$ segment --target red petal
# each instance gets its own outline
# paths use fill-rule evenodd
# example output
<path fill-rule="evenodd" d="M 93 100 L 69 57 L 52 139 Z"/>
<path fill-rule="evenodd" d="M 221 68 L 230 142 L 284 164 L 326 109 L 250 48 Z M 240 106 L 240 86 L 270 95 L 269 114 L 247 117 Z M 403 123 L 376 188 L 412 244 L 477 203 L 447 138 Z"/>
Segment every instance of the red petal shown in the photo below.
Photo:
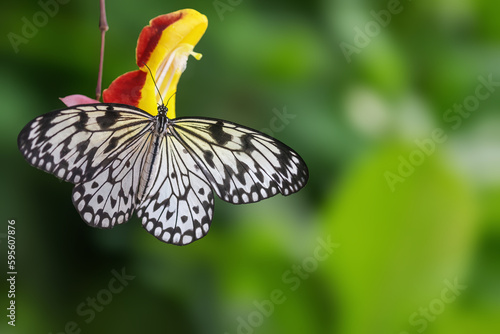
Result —
<path fill-rule="evenodd" d="M 183 14 L 182 10 L 173 13 L 162 15 L 155 18 L 150 21 L 150 25 L 143 28 L 139 37 L 137 46 L 136 53 L 137 64 L 140 68 L 144 66 L 144 63 L 147 63 L 151 54 L 156 47 L 161 37 L 162 33 L 168 26 L 182 18 Z"/>
<path fill-rule="evenodd" d="M 115 79 L 107 89 L 103 91 L 103 101 L 106 103 L 120 103 L 135 106 L 137 107 L 141 96 L 141 90 L 143 87 L 148 73 L 139 70 L 128 72 Z"/>
<path fill-rule="evenodd" d="M 100 101 L 96 100 L 80 94 L 73 94 L 59 99 L 68 107 L 71 107 L 76 105 L 87 104 L 100 103 Z"/>

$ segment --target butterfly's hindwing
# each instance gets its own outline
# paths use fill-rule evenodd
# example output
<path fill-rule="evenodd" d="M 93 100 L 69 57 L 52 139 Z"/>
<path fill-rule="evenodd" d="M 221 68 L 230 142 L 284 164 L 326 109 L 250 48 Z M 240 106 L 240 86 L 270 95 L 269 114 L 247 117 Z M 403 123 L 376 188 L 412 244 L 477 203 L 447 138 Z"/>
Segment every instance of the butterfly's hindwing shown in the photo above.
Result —
<path fill-rule="evenodd" d="M 138 216 L 142 219 L 143 227 L 157 238 L 165 242 L 181 245 L 191 243 L 207 234 L 212 220 L 214 203 L 213 191 L 196 164 L 183 146 L 173 136 L 163 136 L 155 158 L 157 163 L 152 170 L 154 177 L 147 186 L 137 212 Z"/>
<path fill-rule="evenodd" d="M 137 137 L 117 155 L 113 162 L 106 167 L 92 179 L 76 185 L 73 190 L 73 202 L 84 221 L 93 226 L 104 228 L 111 228 L 116 224 L 120 224 L 129 220 L 137 204 L 136 197 L 140 184 L 147 153 L 149 147 L 151 134 L 143 137 Z"/>

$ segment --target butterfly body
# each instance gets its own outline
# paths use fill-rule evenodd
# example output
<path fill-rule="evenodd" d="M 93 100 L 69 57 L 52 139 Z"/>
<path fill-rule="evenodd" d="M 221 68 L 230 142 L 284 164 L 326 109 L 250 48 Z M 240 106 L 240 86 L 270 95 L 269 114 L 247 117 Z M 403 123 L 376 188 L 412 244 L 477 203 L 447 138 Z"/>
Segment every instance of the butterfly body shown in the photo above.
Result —
<path fill-rule="evenodd" d="M 158 154 L 162 137 L 166 135 L 171 135 L 166 133 L 167 131 L 169 120 L 166 116 L 167 108 L 161 108 L 151 124 L 151 128 L 154 129 L 152 136 L 151 144 L 148 151 L 147 155 L 147 159 L 145 165 L 141 174 L 141 180 L 139 188 L 139 193 L 137 197 L 136 203 L 138 206 L 144 197 L 145 190 L 149 188 L 152 181 L 152 177 L 155 173 L 154 168 Z"/>
<path fill-rule="evenodd" d="M 126 221 L 136 212 L 146 230 L 162 241 L 179 245 L 191 243 L 207 234 L 213 217 L 214 201 L 214 192 L 223 200 L 235 204 L 256 202 L 280 193 L 286 195 L 296 192 L 306 184 L 308 177 L 307 167 L 298 154 L 283 143 L 258 131 L 227 121 L 199 117 L 167 118 L 167 108 L 161 104 L 158 108 L 158 114 L 153 116 L 140 109 L 126 105 L 104 103 L 77 106 L 55 111 L 38 117 L 26 125 L 18 137 L 18 146 L 27 161 L 32 165 L 64 180 L 75 184 L 72 197 L 75 206 L 84 221 L 93 227 L 109 228 Z"/>

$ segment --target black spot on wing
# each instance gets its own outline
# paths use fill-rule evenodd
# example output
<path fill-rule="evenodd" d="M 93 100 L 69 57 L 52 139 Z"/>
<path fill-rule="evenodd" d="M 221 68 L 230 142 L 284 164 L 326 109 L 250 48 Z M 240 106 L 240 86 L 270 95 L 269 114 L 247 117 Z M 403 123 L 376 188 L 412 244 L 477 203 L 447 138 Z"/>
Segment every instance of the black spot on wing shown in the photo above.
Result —
<path fill-rule="evenodd" d="M 75 128 L 79 130 L 84 130 L 87 123 L 89 119 L 87 113 L 82 111 L 82 112 L 79 113 L 79 118 L 78 122 L 75 123 Z"/>
<path fill-rule="evenodd" d="M 84 141 L 83 141 L 77 144 L 77 150 L 82 156 L 88 147 L 90 143 L 90 141 L 88 140 Z"/>
<path fill-rule="evenodd" d="M 69 145 L 71 142 L 71 137 L 67 137 L 62 143 L 61 151 L 60 152 L 60 156 L 63 157 L 64 157 L 70 152 Z"/>
<path fill-rule="evenodd" d="M 114 111 L 112 107 L 110 106 L 109 106 L 106 111 L 104 115 L 105 116 L 97 117 L 96 120 L 101 129 L 107 129 L 112 126 L 118 121 L 119 117 L 119 113 Z"/>
<path fill-rule="evenodd" d="M 119 138 L 117 137 L 112 137 L 109 141 L 108 146 L 105 148 L 104 153 L 107 153 L 113 150 L 117 147 L 119 140 Z"/>
<path fill-rule="evenodd" d="M 211 135 L 219 145 L 225 145 L 228 141 L 232 140 L 232 135 L 229 134 L 223 131 L 223 122 L 221 121 L 217 121 L 216 123 L 211 125 L 208 129 Z"/>
<path fill-rule="evenodd" d="M 117 200 L 111 196 L 110 199 L 111 207 L 114 208 L 117 202 Z"/>
<path fill-rule="evenodd" d="M 232 171 L 230 172 L 231 176 L 231 177 L 235 177 L 242 185 L 246 185 L 246 181 L 245 176 L 247 172 L 248 168 L 248 166 L 242 162 L 239 162 L 236 167 L 237 167 L 237 173 L 235 173 Z"/>
<path fill-rule="evenodd" d="M 241 137 L 242 147 L 243 151 L 246 152 L 250 152 L 255 150 L 255 146 L 253 145 L 251 141 L 252 137 L 251 134 L 246 134 Z"/>
<path fill-rule="evenodd" d="M 125 191 L 124 193 L 123 189 L 122 187 L 118 193 L 118 196 L 122 199 L 124 204 L 127 205 L 129 204 L 127 203 L 133 199 L 131 197 L 130 199 L 130 194 L 125 194 Z"/>
<path fill-rule="evenodd" d="M 52 144 L 50 143 L 45 143 L 47 144 L 43 145 L 41 152 L 41 153 L 45 153 L 49 151 L 50 151 L 51 147 L 52 149 Z"/>
<path fill-rule="evenodd" d="M 215 168 L 215 163 L 214 165 L 213 159 L 214 155 L 212 151 L 208 150 L 206 151 L 204 151 L 204 159 L 211 168 Z"/>

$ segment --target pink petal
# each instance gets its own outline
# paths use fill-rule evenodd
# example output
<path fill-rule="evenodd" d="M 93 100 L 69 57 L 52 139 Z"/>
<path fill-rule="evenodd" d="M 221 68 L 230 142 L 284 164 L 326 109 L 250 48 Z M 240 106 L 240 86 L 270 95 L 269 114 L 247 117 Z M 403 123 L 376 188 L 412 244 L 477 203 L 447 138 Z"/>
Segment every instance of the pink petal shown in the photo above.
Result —
<path fill-rule="evenodd" d="M 59 99 L 68 107 L 71 107 L 76 105 L 87 104 L 102 103 L 99 101 L 80 94 L 73 94 Z"/>

